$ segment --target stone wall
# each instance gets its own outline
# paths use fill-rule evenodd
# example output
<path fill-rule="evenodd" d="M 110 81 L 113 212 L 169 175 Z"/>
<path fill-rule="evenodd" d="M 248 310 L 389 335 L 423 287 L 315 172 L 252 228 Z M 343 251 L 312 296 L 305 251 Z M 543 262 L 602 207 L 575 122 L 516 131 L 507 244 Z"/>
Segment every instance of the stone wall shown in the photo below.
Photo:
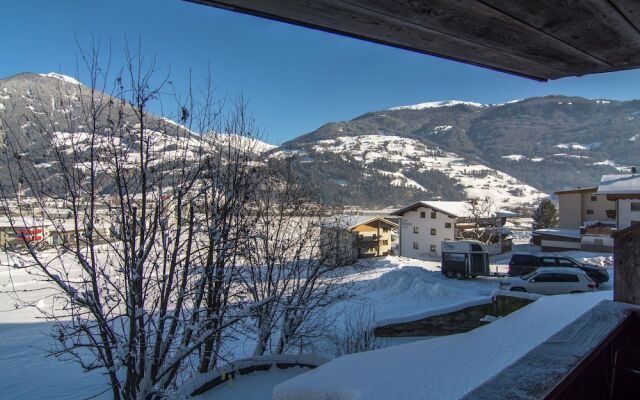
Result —
<path fill-rule="evenodd" d="M 501 295 L 495 296 L 491 303 L 472 306 L 456 311 L 409 322 L 394 324 L 378 327 L 374 330 L 377 337 L 402 337 L 425 336 L 442 336 L 466 332 L 488 323 L 480 320 L 487 315 L 498 317 L 507 315 L 531 303 L 534 300 L 524 298 Z"/>

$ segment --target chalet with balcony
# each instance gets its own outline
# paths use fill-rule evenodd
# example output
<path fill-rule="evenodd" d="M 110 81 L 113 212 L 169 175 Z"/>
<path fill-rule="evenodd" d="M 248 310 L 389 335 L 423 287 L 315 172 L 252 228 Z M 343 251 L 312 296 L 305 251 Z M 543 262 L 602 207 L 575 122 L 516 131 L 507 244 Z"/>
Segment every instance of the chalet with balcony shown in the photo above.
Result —
<path fill-rule="evenodd" d="M 394 254 L 398 245 L 398 224 L 381 216 L 340 216 L 321 228 L 323 258 L 330 259 L 334 262 L 343 263 L 349 263 L 361 258 L 380 257 Z"/>

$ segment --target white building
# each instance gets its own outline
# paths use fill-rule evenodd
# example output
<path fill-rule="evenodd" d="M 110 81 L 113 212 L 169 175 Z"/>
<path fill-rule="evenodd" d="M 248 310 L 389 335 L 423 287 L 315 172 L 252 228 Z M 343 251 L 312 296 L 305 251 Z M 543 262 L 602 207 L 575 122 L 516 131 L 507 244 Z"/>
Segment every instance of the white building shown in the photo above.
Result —
<path fill-rule="evenodd" d="M 405 257 L 422 258 L 440 256 L 441 252 L 440 246 L 443 241 L 455 241 L 455 229 L 458 218 L 469 216 L 469 207 L 467 202 L 461 201 L 421 201 L 394 212 L 390 215 L 400 216 L 399 232 L 400 240 L 400 255 Z"/>
<path fill-rule="evenodd" d="M 633 224 L 640 223 L 640 174 L 619 174 L 617 175 L 604 175 L 601 180 L 597 193 L 598 194 L 606 195 L 607 199 L 616 202 L 615 213 L 616 226 L 618 230 L 625 229 Z"/>

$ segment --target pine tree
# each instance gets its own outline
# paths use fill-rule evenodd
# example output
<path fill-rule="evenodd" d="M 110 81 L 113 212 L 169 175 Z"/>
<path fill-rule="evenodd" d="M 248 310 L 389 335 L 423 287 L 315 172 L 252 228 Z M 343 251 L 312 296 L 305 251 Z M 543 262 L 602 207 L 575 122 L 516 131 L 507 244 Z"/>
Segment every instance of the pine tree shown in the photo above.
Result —
<path fill-rule="evenodd" d="M 533 214 L 533 228 L 534 230 L 538 229 L 549 228 L 558 226 L 558 214 L 555 206 L 549 199 L 543 199 L 539 204 Z"/>

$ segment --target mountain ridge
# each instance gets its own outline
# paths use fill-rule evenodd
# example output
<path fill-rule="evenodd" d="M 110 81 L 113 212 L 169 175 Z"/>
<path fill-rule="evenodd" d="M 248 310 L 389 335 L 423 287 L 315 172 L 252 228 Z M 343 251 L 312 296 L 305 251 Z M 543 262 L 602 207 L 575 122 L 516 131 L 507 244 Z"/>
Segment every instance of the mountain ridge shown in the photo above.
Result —
<path fill-rule="evenodd" d="M 399 206 L 415 200 L 460 200 L 471 197 L 494 196 L 502 207 L 530 207 L 549 193 L 568 187 L 594 185 L 603 174 L 620 172 L 635 164 L 640 153 L 640 100 L 625 101 L 553 95 L 516 100 L 495 104 L 484 104 L 459 100 L 432 101 L 368 112 L 347 121 L 328 122 L 317 129 L 276 146 L 257 141 L 257 155 L 263 160 L 280 160 L 293 156 L 304 179 L 317 185 L 323 198 L 343 205 L 367 207 Z M 79 83 L 75 78 L 56 73 L 22 73 L 0 80 L 0 115 L 11 130 L 24 132 L 24 147 L 42 151 L 33 142 L 27 115 L 38 115 L 37 107 L 44 107 L 62 122 L 67 112 L 56 105 L 60 102 L 75 102 L 75 91 L 59 91 L 60 85 L 70 90 Z M 175 125 L 176 133 L 185 128 L 175 121 L 151 115 L 155 122 Z M 188 131 L 187 136 L 200 140 L 206 136 Z M 71 132 L 82 132 L 82 125 L 71 126 Z M 61 144 L 69 140 L 63 133 Z M 166 148 L 174 152 L 175 143 Z"/>

